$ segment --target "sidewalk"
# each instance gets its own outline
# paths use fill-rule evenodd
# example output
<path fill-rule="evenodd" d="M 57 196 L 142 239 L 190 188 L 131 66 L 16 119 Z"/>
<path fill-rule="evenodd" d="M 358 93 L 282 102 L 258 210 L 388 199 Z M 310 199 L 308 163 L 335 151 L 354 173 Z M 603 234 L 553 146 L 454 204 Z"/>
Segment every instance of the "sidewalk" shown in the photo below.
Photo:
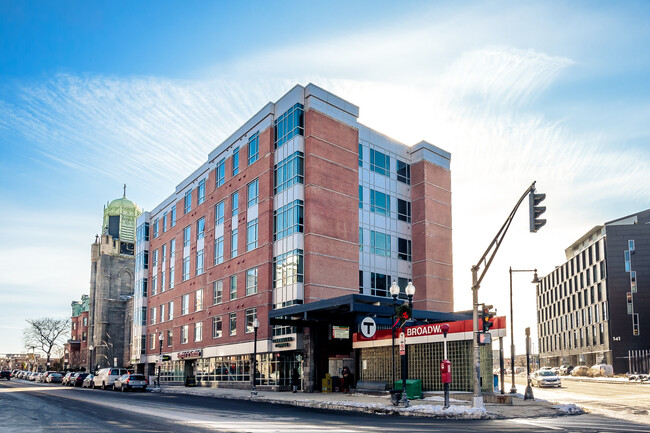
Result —
<path fill-rule="evenodd" d="M 351 394 L 335 393 L 302 393 L 259 391 L 254 397 L 250 391 L 233 389 L 198 387 L 163 386 L 160 391 L 154 389 L 154 392 L 245 400 L 313 408 L 368 413 L 455 419 L 498 419 L 548 417 L 584 413 L 581 409 L 574 405 L 556 405 L 544 400 L 525 401 L 520 393 L 512 399 L 513 405 L 499 404 L 485 404 L 485 409 L 473 409 L 470 401 L 450 399 L 450 408 L 442 410 L 444 402 L 442 393 L 426 393 L 423 399 L 411 400 L 408 408 L 392 406 L 389 395 L 379 396 L 360 393 Z"/>

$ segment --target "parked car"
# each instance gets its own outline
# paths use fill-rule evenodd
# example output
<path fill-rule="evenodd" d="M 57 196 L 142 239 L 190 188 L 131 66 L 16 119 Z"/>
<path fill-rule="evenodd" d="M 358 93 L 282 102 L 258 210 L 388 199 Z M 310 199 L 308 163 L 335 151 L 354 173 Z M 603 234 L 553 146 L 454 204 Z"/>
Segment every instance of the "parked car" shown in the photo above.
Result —
<path fill-rule="evenodd" d="M 609 377 L 613 376 L 613 368 L 611 365 L 603 364 L 596 364 L 591 367 L 588 374 L 591 376 L 604 376 Z"/>
<path fill-rule="evenodd" d="M 553 367 L 552 366 L 551 371 L 554 373 L 559 376 L 560 374 L 560 367 Z"/>
<path fill-rule="evenodd" d="M 0 378 L 8 380 L 12 379 L 11 378 L 11 371 L 9 370 L 4 370 L 0 371 Z"/>
<path fill-rule="evenodd" d="M 573 366 L 566 364 L 565 364 L 561 366 L 560 367 L 559 371 L 561 375 L 569 375 L 573 369 Z"/>
<path fill-rule="evenodd" d="M 587 376 L 589 369 L 589 367 L 582 365 L 574 367 L 571 373 L 572 376 Z"/>
<path fill-rule="evenodd" d="M 93 381 L 94 375 L 92 374 L 88 374 L 84 379 L 82 385 L 83 388 L 93 388 L 94 386 Z"/>
<path fill-rule="evenodd" d="M 34 377 L 34 381 L 35 383 L 39 383 L 43 381 L 45 374 L 44 372 L 40 372 L 42 373 L 37 373 Z"/>
<path fill-rule="evenodd" d="M 49 383 L 61 383 L 63 378 L 63 375 L 59 373 L 54 372 L 49 374 L 46 380 Z"/>
<path fill-rule="evenodd" d="M 62 381 L 62 385 L 68 385 L 69 383 L 70 378 L 76 373 L 74 372 L 68 372 L 63 376 Z"/>
<path fill-rule="evenodd" d="M 531 386 L 545 387 L 546 386 L 554 386 L 561 387 L 561 380 L 558 375 L 553 372 L 549 370 L 539 370 L 532 373 L 531 378 Z"/>
<path fill-rule="evenodd" d="M 96 374 L 93 380 L 94 384 L 96 388 L 100 387 L 105 390 L 105 389 L 112 388 L 114 383 L 116 379 L 123 375 L 128 373 L 127 369 L 121 368 L 103 368 Z"/>
<path fill-rule="evenodd" d="M 125 374 L 115 380 L 114 385 L 114 390 L 127 391 L 130 389 L 138 389 L 145 392 L 148 382 L 145 376 L 140 374 Z"/>
<path fill-rule="evenodd" d="M 84 380 L 88 375 L 88 373 L 84 372 L 78 372 L 69 379 L 70 385 L 74 387 L 81 386 L 82 386 Z"/>

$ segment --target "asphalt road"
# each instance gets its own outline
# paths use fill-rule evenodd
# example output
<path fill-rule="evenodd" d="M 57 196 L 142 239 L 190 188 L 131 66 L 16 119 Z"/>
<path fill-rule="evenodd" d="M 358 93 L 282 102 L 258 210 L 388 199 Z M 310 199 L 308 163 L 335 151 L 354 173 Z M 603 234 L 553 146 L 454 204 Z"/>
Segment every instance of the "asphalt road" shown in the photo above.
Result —
<path fill-rule="evenodd" d="M 563 377 L 561 388 L 543 388 L 533 387 L 534 397 L 550 401 L 556 401 L 560 403 L 573 403 L 595 413 L 611 417 L 643 423 L 650 425 L 650 384 L 632 383 L 603 383 L 571 380 Z M 517 392 L 524 394 L 526 383 L 525 377 L 516 377 Z M 511 384 L 510 380 L 506 380 L 505 392 L 509 392 Z"/>
<path fill-rule="evenodd" d="M 150 393 L 124 393 L 74 388 L 12 380 L 0 383 L 0 433 L 73 432 L 272 432 L 311 433 L 337 432 L 341 433 L 392 432 L 611 432 L 650 432 L 650 426 L 622 421 L 597 415 L 588 415 L 518 420 L 439 420 L 424 418 L 345 413 L 275 405 L 245 401 Z"/>

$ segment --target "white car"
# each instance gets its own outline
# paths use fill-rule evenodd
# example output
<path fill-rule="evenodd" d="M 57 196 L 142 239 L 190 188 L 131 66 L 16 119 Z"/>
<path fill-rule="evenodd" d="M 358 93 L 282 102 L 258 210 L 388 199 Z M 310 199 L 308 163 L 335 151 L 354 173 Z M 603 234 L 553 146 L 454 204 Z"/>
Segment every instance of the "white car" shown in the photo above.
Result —
<path fill-rule="evenodd" d="M 553 372 L 549 370 L 539 370 L 532 373 L 530 378 L 531 380 L 531 386 L 545 387 L 550 386 L 554 386 L 561 387 L 561 380 L 559 376 Z"/>

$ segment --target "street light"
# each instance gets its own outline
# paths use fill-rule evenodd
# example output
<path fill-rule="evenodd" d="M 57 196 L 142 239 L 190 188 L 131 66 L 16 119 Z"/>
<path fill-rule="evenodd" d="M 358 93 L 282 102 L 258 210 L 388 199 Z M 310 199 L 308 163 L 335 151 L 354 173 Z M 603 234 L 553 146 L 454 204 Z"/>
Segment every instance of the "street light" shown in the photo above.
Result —
<path fill-rule="evenodd" d="M 252 388 L 251 395 L 257 395 L 256 386 L 256 373 L 257 367 L 256 369 L 257 358 L 256 360 L 257 354 L 257 334 L 260 323 L 256 316 L 253 321 L 254 335 L 254 350 L 252 366 Z"/>
<path fill-rule="evenodd" d="M 69 350 L 67 349 L 65 349 L 64 354 L 65 352 L 64 363 L 64 371 L 67 371 L 68 367 L 69 359 Z"/>
<path fill-rule="evenodd" d="M 408 355 L 408 348 L 405 343 L 405 337 L 403 337 L 404 345 L 404 354 L 402 355 L 402 403 L 404 403 L 404 407 L 409 407 L 409 403 L 407 395 L 406 383 L 407 379 Z M 409 307 L 411 310 L 411 317 L 408 318 L 411 319 L 412 315 L 412 308 L 413 306 L 412 301 L 415 291 L 415 287 L 410 280 L 405 289 L 405 292 L 408 297 Z"/>
<path fill-rule="evenodd" d="M 395 328 L 394 326 L 395 322 L 396 304 L 397 298 L 400 292 L 400 288 L 394 280 L 389 289 L 391 295 L 393 299 L 393 310 L 391 322 L 392 348 L 392 376 L 391 389 L 394 389 L 395 379 Z"/>
<path fill-rule="evenodd" d="M 162 346 L 164 337 L 163 332 L 164 331 L 161 331 L 158 338 L 159 342 L 159 350 L 158 369 L 157 384 L 157 388 L 160 388 L 160 379 L 162 364 Z"/>
<path fill-rule="evenodd" d="M 537 269 L 529 270 L 513 270 L 510 266 L 509 270 L 510 282 L 510 317 L 511 339 L 511 378 L 512 384 L 510 392 L 512 394 L 516 394 L 517 390 L 515 384 L 515 349 L 514 342 L 513 309 L 513 291 L 512 274 L 516 272 L 534 272 L 534 277 L 531 283 L 536 284 L 540 281 L 538 278 Z"/>

